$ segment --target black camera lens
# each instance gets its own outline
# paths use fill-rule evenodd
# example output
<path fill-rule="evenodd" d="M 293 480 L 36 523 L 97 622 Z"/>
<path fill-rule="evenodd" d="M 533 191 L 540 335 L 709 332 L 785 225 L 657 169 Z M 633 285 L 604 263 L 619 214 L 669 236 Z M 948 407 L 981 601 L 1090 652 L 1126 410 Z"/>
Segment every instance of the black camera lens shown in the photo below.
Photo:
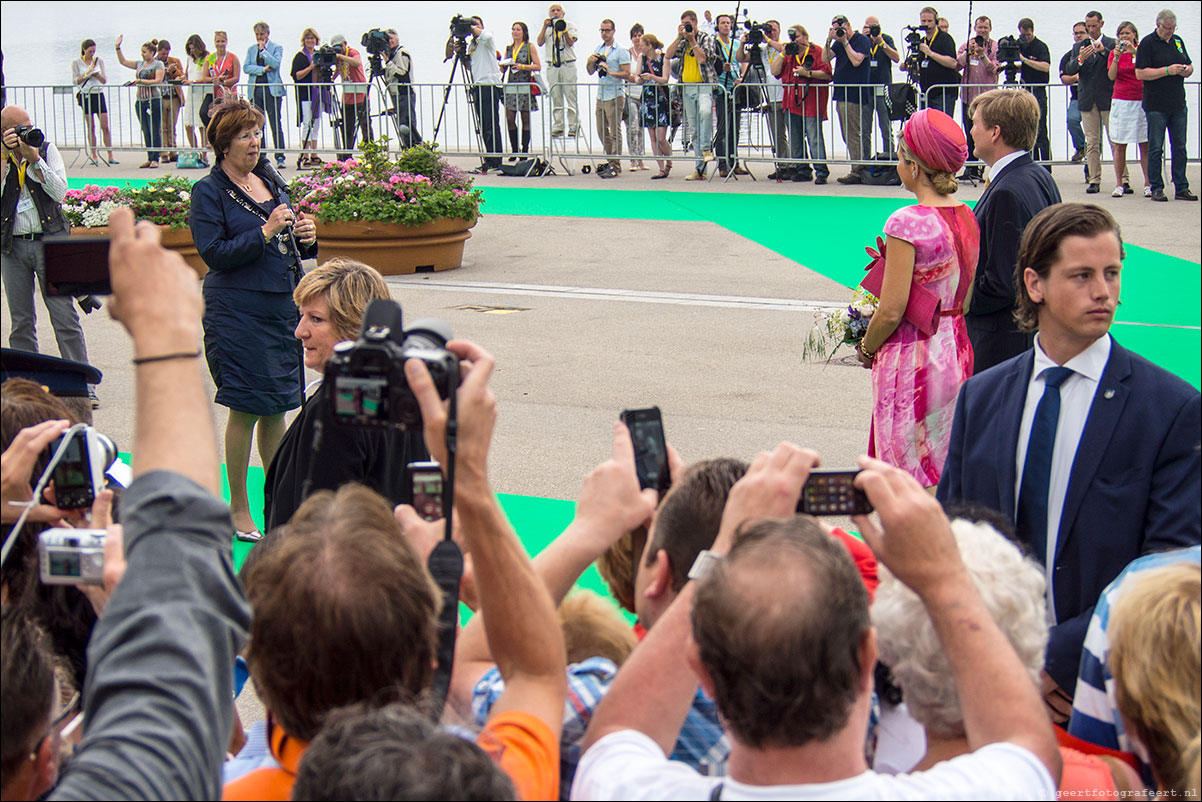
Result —
<path fill-rule="evenodd" d="M 845 32 L 841 27 L 836 29 L 835 34 L 837 38 L 844 38 Z"/>
<path fill-rule="evenodd" d="M 691 23 L 685 22 L 683 25 L 685 33 L 690 34 L 694 32 L 694 29 Z"/>
<path fill-rule="evenodd" d="M 21 125 L 14 128 L 15 133 L 22 142 L 27 145 L 34 148 L 39 148 L 45 143 L 45 135 L 41 130 L 31 125 Z"/>
<path fill-rule="evenodd" d="M 983 36 L 977 35 L 974 39 L 975 44 L 979 47 L 983 47 L 985 44 L 985 39 Z"/>
<path fill-rule="evenodd" d="M 880 36 L 881 32 L 881 28 L 880 25 L 869 25 L 869 36 L 874 37 Z"/>
<path fill-rule="evenodd" d="M 785 45 L 784 53 L 788 56 L 797 56 L 800 52 L 800 46 L 794 41 Z"/>
<path fill-rule="evenodd" d="M 558 32 L 562 32 L 566 30 L 567 25 L 565 20 L 561 19 L 556 19 L 553 24 L 554 30 Z"/>

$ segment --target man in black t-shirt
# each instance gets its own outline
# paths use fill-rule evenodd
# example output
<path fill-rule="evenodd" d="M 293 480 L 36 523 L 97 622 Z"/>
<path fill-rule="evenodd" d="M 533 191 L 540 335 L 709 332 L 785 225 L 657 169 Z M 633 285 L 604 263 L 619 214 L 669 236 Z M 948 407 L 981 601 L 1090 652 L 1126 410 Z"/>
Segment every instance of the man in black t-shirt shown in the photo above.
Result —
<path fill-rule="evenodd" d="M 1171 166 L 1176 200 L 1198 201 L 1198 197 L 1190 191 L 1186 172 L 1188 111 L 1184 86 L 1184 80 L 1192 76 L 1194 69 L 1182 38 L 1175 34 L 1177 19 L 1173 12 L 1167 9 L 1158 13 L 1156 30 L 1141 41 L 1137 51 L 1135 63 L 1136 77 L 1144 82 L 1143 107 L 1147 117 L 1149 144 L 1149 177 L 1154 201 L 1167 201 L 1164 191 L 1163 164 L 1165 131 L 1169 133 L 1172 155 Z"/>
<path fill-rule="evenodd" d="M 938 13 L 933 7 L 924 7 L 920 14 L 920 25 L 927 33 L 920 45 L 921 60 L 919 64 L 919 85 L 926 94 L 928 107 L 939 109 L 953 117 L 959 93 L 960 74 L 956 64 L 956 46 L 950 34 L 940 30 L 937 25 Z"/>
<path fill-rule="evenodd" d="M 1037 161 L 1050 161 L 1052 157 L 1047 122 L 1047 88 L 1050 72 L 1050 52 L 1048 46 L 1034 35 L 1034 22 L 1029 18 L 1023 18 L 1018 23 L 1021 65 L 1020 78 L 1024 87 L 1035 96 L 1040 108 L 1040 119 L 1035 146 L 1031 156 Z M 1049 164 L 1046 169 L 1052 170 Z"/>
<path fill-rule="evenodd" d="M 874 97 L 872 104 L 884 147 L 884 152 L 891 161 L 896 157 L 887 97 L 892 80 L 892 64 L 899 61 L 900 55 L 891 36 L 882 33 L 878 17 L 870 16 L 865 19 L 861 32 L 870 39 L 869 63 L 870 67 L 870 82 L 874 87 Z"/>

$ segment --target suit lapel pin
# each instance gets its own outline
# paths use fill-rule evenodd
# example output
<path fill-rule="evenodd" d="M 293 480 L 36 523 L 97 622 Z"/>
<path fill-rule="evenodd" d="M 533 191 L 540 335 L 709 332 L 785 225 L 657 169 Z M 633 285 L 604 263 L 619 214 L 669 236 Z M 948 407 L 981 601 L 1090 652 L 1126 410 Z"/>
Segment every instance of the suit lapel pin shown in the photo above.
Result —
<path fill-rule="evenodd" d="M 1108 400 L 1113 398 L 1115 396 L 1115 392 L 1113 389 L 1109 389 L 1104 392 L 1104 398 Z"/>

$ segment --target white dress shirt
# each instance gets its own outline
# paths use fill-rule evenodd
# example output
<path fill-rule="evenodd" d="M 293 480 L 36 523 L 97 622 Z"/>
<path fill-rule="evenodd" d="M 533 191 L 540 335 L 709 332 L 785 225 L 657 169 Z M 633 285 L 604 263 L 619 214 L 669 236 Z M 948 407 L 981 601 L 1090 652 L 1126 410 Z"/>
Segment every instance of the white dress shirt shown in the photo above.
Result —
<path fill-rule="evenodd" d="M 35 164 L 28 164 L 25 175 L 25 184 L 21 188 L 13 229 L 15 235 L 42 233 L 41 222 L 29 191 L 29 181 L 39 183 L 50 198 L 57 203 L 62 203 L 68 189 L 65 164 L 55 145 L 52 143 L 48 145 L 45 159 L 41 159 Z M 11 160 L 6 158 L 4 162 L 4 180 L 6 180 L 8 171 L 16 168 Z"/>
<path fill-rule="evenodd" d="M 988 180 L 991 182 L 996 179 L 1003 169 L 1011 163 L 1020 157 L 1028 154 L 1028 151 L 1022 150 L 1018 150 L 1010 153 L 998 159 L 994 164 L 989 167 Z"/>
<path fill-rule="evenodd" d="M 1052 457 L 1048 501 L 1047 543 L 1044 561 L 1047 584 L 1046 592 L 1049 623 L 1056 622 L 1053 591 L 1054 563 L 1061 515 L 1076 453 L 1100 379 L 1108 361 L 1111 349 L 1111 337 L 1107 333 L 1062 366 L 1074 371 L 1060 387 L 1061 405 Z M 1037 407 L 1044 393 L 1044 371 L 1059 365 L 1044 353 L 1036 334 L 1034 365 L 1026 396 L 1017 445 L 1015 487 L 1016 513 L 1028 443 Z"/>

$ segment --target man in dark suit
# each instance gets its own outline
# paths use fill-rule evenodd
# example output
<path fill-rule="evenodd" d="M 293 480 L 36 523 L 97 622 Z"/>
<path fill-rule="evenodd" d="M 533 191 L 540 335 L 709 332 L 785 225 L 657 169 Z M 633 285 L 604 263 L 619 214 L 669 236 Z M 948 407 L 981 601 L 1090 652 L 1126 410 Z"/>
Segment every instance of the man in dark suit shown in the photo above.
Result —
<path fill-rule="evenodd" d="M 1036 140 L 1040 118 L 1039 104 L 1032 94 L 1010 90 L 992 90 L 976 97 L 968 108 L 971 116 L 974 151 L 991 169 L 989 184 L 974 209 L 981 230 L 978 266 L 968 310 L 965 315 L 968 332 L 974 351 L 974 371 L 979 372 L 1026 351 L 1031 347 L 1032 335 L 1019 330 L 1013 318 L 1015 295 L 1014 273 L 1018 246 L 1028 221 L 1043 209 L 1062 201 L 1057 186 L 1049 173 L 1033 161 L 1029 153 Z"/>
<path fill-rule="evenodd" d="M 966 381 L 958 397 L 948 457 L 937 492 L 940 501 L 960 500 L 992 508 L 1015 521 L 1018 537 L 1047 568 L 1050 634 L 1043 681 L 1046 698 L 1068 699 L 1074 687 L 1084 635 L 1097 597 L 1128 563 L 1145 553 L 1199 544 L 1202 518 L 1200 450 L 1202 443 L 1202 396 L 1186 382 L 1123 348 L 1108 333 L 1119 298 L 1122 246 L 1117 224 L 1105 210 L 1090 204 L 1059 204 L 1038 214 L 1027 226 L 1018 255 L 1016 316 L 1025 330 L 1038 329 L 1035 348 Z"/>

